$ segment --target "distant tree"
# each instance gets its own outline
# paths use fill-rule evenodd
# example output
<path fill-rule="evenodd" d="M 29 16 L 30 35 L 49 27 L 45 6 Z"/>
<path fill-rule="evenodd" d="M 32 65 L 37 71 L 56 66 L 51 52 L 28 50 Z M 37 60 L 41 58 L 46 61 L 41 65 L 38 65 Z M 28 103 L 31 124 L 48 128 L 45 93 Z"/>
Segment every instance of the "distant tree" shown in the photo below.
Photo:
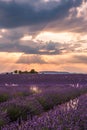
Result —
<path fill-rule="evenodd" d="M 24 71 L 23 73 L 30 73 L 28 71 Z"/>
<path fill-rule="evenodd" d="M 22 72 L 20 69 L 18 73 L 21 74 Z"/>
<path fill-rule="evenodd" d="M 12 73 L 17 74 L 26 74 L 33 73 L 31 74 L 36 73 L 38 73 L 38 72 L 34 70 L 36 69 L 31 69 L 30 71 L 26 71 L 16 70 Z"/>
<path fill-rule="evenodd" d="M 36 73 L 38 72 L 33 69 L 32 70 L 31 68 L 30 73 Z"/>
<path fill-rule="evenodd" d="M 18 70 L 15 70 L 14 73 L 17 74 L 18 74 Z"/>

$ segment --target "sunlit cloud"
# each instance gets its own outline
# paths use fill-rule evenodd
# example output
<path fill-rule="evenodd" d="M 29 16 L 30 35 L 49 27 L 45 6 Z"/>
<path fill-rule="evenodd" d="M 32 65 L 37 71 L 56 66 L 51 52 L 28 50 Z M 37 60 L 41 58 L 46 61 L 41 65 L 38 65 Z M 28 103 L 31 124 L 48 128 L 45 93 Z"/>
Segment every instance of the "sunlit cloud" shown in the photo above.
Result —
<path fill-rule="evenodd" d="M 0 64 L 3 63 L 3 64 L 6 63 L 14 63 L 18 60 L 21 55 L 21 53 L 10 53 L 4 52 L 0 52 Z M 3 58 L 2 59 L 2 57 L 3 57 Z"/>
<path fill-rule="evenodd" d="M 25 36 L 20 39 L 21 40 L 25 41 L 32 40 L 32 36 L 25 35 Z"/>
<path fill-rule="evenodd" d="M 80 34 L 76 33 L 78 34 L 74 33 L 65 32 L 57 33 L 48 32 L 44 32 L 42 33 L 38 35 L 37 34 L 36 41 L 38 39 L 44 41 L 42 40 L 46 41 L 50 41 L 51 40 L 57 42 L 63 42 L 61 43 L 72 41 L 77 41 L 80 36 Z"/>
<path fill-rule="evenodd" d="M 5 29 L 1 29 L 1 32 L 4 33 L 8 30 Z"/>
<path fill-rule="evenodd" d="M 87 2 L 83 1 L 83 4 L 79 7 L 77 8 L 78 14 L 77 12 L 77 17 L 81 17 L 85 20 L 87 20 L 87 14 L 86 16 L 87 12 Z"/>
<path fill-rule="evenodd" d="M 0 35 L 0 39 L 1 38 L 4 36 Z"/>

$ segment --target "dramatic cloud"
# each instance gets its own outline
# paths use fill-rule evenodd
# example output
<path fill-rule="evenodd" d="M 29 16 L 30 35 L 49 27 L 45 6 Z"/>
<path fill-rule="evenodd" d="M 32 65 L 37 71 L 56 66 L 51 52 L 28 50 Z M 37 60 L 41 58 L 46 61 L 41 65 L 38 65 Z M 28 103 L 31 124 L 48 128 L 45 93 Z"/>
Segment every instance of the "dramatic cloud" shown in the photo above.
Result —
<path fill-rule="evenodd" d="M 33 54 L 48 55 L 56 55 L 64 53 L 72 52 L 76 52 L 80 51 L 81 44 L 79 43 L 72 44 L 74 43 L 70 42 L 72 43 L 62 43 L 50 41 L 49 42 L 37 41 L 35 42 L 31 40 L 32 41 L 19 41 L 13 42 L 13 43 L 12 45 L 10 40 L 10 43 L 8 43 L 0 44 L 0 51 L 3 52 L 21 52 L 27 54 Z"/>
<path fill-rule="evenodd" d="M 34 0 L 30 1 L 32 0 L 27 1 L 25 0 L 25 3 L 24 1 L 20 2 L 14 1 L 4 2 L 6 1 L 0 1 L 0 14 L 1 12 L 0 19 L 0 27 L 3 28 L 3 27 L 6 28 L 12 28 L 22 26 L 42 24 L 42 25 L 46 24 L 45 25 L 49 22 L 51 22 L 58 19 L 65 19 L 63 18 L 69 15 L 69 11 L 71 8 L 80 6 L 82 2 L 82 0 L 71 0 L 63 1 L 65 0 L 55 1 L 51 1 L 45 2 L 41 0 L 37 0 L 37 1 Z"/>
<path fill-rule="evenodd" d="M 35 68 L 39 70 L 58 70 L 58 69 L 66 71 L 68 70 L 71 71 L 82 71 L 81 69 L 81 65 L 84 65 L 83 70 L 85 73 L 85 70 L 87 62 L 87 12 L 87 0 L 18 0 L 0 0 L 0 67 L 0 71 L 5 70 L 3 71 L 10 70 L 8 71 L 18 68 L 23 67 L 25 71 L 26 70 L 26 66 L 30 65 L 30 68 Z M 49 68 L 48 66 L 49 63 Z"/>
<path fill-rule="evenodd" d="M 18 36 L 27 33 L 33 36 L 33 38 L 39 34 L 43 31 L 56 32 L 62 32 L 66 31 L 67 32 L 71 32 L 82 33 L 87 32 L 87 20 L 86 16 L 87 10 L 87 0 L 84 1 L 86 2 L 82 2 L 85 0 L 47 0 L 49 1 L 41 0 L 19 0 L 21 1 L 15 0 L 1 0 L 0 3 L 0 29 L 5 28 L 10 30 L 11 34 L 15 31 L 18 32 Z M 15 35 L 14 37 L 16 38 Z"/>

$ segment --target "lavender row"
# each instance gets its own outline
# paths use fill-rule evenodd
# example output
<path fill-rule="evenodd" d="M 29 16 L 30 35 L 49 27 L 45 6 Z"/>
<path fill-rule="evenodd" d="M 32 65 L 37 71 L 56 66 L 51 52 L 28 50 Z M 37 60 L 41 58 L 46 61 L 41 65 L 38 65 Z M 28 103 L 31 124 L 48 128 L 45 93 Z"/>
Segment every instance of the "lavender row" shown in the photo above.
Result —
<path fill-rule="evenodd" d="M 56 92 L 57 91 L 58 92 L 62 91 L 63 92 L 67 90 L 71 90 L 71 89 L 76 91 L 79 92 L 77 91 L 82 92 L 83 90 L 83 94 L 86 90 L 87 92 L 87 86 L 81 87 L 72 87 L 67 85 L 67 87 L 65 84 L 65 87 L 60 87 L 63 85 L 57 85 L 55 84 L 51 86 L 50 85 L 44 86 L 46 85 L 42 86 L 44 85 L 41 86 L 37 85 L 21 86 L 6 86 L 0 87 L 0 103 L 3 102 L 4 102 L 11 99 L 21 97 L 31 96 L 36 94 L 40 94 L 41 92 L 41 94 L 49 92 L 48 93 L 51 91 L 55 91 Z"/>
<path fill-rule="evenodd" d="M 82 96 L 77 99 L 73 100 L 72 100 L 68 103 L 66 103 L 54 108 L 55 109 L 51 110 L 50 111 L 45 113 L 40 116 L 36 116 L 31 120 L 27 120 L 25 123 L 24 120 L 20 126 L 18 123 L 18 122 L 13 123 L 2 128 L 1 130 L 87 130 L 87 95 L 83 96 Z"/>
<path fill-rule="evenodd" d="M 57 75 L 53 74 L 52 75 L 48 74 L 1 74 L 0 77 L 0 85 L 9 85 L 7 84 L 12 85 L 10 84 L 18 85 L 22 85 L 37 84 L 42 84 L 40 85 L 47 84 L 51 84 L 49 85 L 53 84 L 51 85 L 56 84 L 65 84 L 63 85 L 67 84 L 71 84 L 75 85 L 78 84 L 83 85 L 87 85 L 87 74 L 55 74 Z"/>
<path fill-rule="evenodd" d="M 6 117 L 8 117 L 7 123 L 8 121 L 8 120 L 12 122 L 18 120 L 20 120 L 21 116 L 24 120 L 27 119 L 28 114 L 30 117 L 30 118 L 34 116 L 42 113 L 43 112 L 51 109 L 55 106 L 59 104 L 65 103 L 66 102 L 79 96 L 85 92 L 86 94 L 87 90 L 87 89 L 79 88 L 61 88 L 61 89 L 57 87 L 53 87 L 55 88 L 47 89 L 42 91 L 38 89 L 34 88 L 34 90 L 37 92 L 32 95 L 32 96 L 12 98 L 14 99 L 10 100 L 9 100 L 5 102 L 0 104 L 0 113 L 2 114 L 4 111 L 5 117 L 7 119 Z M 3 118 L 0 117 L 1 121 L 3 121 Z M 5 123 L 7 122 L 4 122 L 1 126 Z"/>

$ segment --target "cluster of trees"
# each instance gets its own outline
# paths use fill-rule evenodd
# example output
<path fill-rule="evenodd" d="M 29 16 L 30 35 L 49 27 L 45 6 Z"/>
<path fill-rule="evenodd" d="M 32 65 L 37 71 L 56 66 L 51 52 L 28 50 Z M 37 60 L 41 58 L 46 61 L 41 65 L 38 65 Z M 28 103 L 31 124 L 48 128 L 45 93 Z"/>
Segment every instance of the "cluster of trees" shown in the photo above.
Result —
<path fill-rule="evenodd" d="M 39 73 L 33 69 L 29 70 L 31 71 L 26 71 L 16 70 L 12 73 L 17 74 L 27 74 L 32 73 L 30 74 Z"/>

